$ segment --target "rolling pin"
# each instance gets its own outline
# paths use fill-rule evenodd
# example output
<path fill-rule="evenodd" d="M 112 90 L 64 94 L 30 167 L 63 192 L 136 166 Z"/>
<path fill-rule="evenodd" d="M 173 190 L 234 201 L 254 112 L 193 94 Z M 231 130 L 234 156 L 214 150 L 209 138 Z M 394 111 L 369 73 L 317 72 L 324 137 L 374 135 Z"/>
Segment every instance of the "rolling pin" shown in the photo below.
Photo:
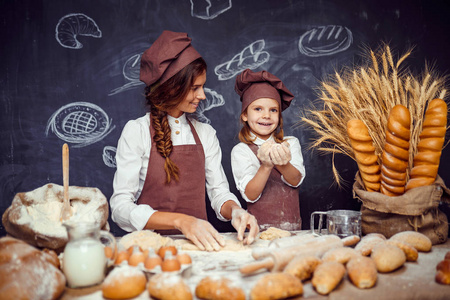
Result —
<path fill-rule="evenodd" d="M 292 258 L 298 255 L 314 255 L 320 257 L 327 251 L 330 249 L 344 246 L 343 242 L 337 235 L 327 235 L 307 240 L 301 244 L 280 248 L 272 248 L 269 254 L 262 259 L 246 265 L 240 268 L 241 274 L 248 275 L 262 269 L 266 269 L 273 272 L 282 271 L 287 264 L 292 260 Z"/>

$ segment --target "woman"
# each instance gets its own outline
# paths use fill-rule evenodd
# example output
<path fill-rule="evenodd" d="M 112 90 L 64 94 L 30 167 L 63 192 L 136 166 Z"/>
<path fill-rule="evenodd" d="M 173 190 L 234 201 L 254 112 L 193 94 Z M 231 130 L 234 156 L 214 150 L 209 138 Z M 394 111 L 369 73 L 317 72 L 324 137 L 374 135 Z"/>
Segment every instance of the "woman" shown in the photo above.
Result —
<path fill-rule="evenodd" d="M 206 79 L 206 63 L 191 44 L 191 39 L 184 33 L 164 31 L 151 47 L 145 51 L 141 58 L 140 78 L 146 85 L 146 99 L 151 111 L 143 117 L 127 122 L 118 143 L 116 158 L 117 168 L 113 184 L 114 192 L 110 201 L 113 221 L 126 231 L 149 229 L 156 230 L 164 234 L 182 233 L 202 250 L 219 250 L 224 244 L 224 239 L 207 220 L 205 197 L 205 185 L 211 205 L 219 219 L 223 221 L 229 220 L 238 233 L 238 239 L 247 244 L 251 244 L 259 231 L 256 219 L 242 208 L 235 195 L 230 193 L 227 179 L 221 165 L 221 149 L 214 129 L 209 125 L 187 118 L 185 114 L 195 112 L 200 101 L 205 99 L 204 86 Z M 245 228 L 249 228 L 249 235 L 244 239 Z"/>

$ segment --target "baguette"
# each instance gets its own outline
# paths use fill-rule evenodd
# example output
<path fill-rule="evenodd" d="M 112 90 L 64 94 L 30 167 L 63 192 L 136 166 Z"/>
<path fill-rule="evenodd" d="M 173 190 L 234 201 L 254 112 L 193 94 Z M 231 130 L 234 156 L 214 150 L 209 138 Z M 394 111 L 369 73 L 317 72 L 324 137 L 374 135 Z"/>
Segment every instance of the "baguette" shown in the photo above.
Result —
<path fill-rule="evenodd" d="M 373 145 L 373 141 L 369 134 L 367 126 L 360 120 L 356 119 L 348 120 L 347 127 L 347 131 L 358 167 L 360 172 L 360 174 L 366 190 L 370 192 L 378 192 L 380 189 L 380 167 L 378 163 L 378 157 L 375 153 L 375 148 Z"/>
<path fill-rule="evenodd" d="M 380 192 L 388 196 L 397 196 L 402 195 L 405 191 L 406 170 L 408 166 L 409 151 L 410 129 L 411 119 L 409 109 L 402 105 L 395 105 L 390 112 L 387 124 L 386 135 L 386 139 L 382 155 L 381 180 Z"/>
<path fill-rule="evenodd" d="M 417 147 L 418 151 L 413 160 L 413 167 L 411 171 L 410 178 L 406 186 L 406 191 L 416 187 L 430 185 L 436 180 L 443 145 L 445 140 L 445 136 L 447 123 L 447 105 L 443 99 L 433 99 L 428 105 L 428 107 L 425 113 L 422 129 Z"/>

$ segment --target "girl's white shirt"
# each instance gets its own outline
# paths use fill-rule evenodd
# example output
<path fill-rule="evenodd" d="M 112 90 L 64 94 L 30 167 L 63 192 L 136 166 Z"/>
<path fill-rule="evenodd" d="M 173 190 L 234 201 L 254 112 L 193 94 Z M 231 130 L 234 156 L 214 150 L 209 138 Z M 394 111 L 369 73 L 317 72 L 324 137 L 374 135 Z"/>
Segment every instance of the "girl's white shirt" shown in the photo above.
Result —
<path fill-rule="evenodd" d="M 124 230 L 129 232 L 143 229 L 151 215 L 156 211 L 150 205 L 138 205 L 137 201 L 142 191 L 147 173 L 151 147 L 150 124 L 149 112 L 146 115 L 135 120 L 128 121 L 123 130 L 117 146 L 116 159 L 117 170 L 114 177 L 113 186 L 114 191 L 110 201 L 112 220 Z M 230 192 L 228 183 L 225 173 L 221 164 L 222 154 L 219 142 L 215 131 L 212 126 L 190 119 L 198 135 L 203 147 L 205 155 L 205 166 L 206 190 L 213 209 L 220 220 L 227 221 L 220 213 L 221 206 L 228 200 L 232 200 L 241 206 L 235 195 Z M 171 138 L 173 146 L 191 144 L 196 144 L 185 114 L 178 118 L 168 116 L 168 120 L 171 131 Z"/>
<path fill-rule="evenodd" d="M 252 203 L 257 201 L 261 197 L 261 193 L 255 200 L 250 200 L 245 194 L 245 190 L 248 183 L 253 179 L 261 165 L 259 160 L 247 144 L 241 142 L 233 147 L 231 154 L 231 163 L 233 176 L 236 186 L 244 200 Z M 286 136 L 284 139 L 288 141 L 291 154 L 291 158 L 290 162 L 302 175 L 300 182 L 295 186 L 293 186 L 286 181 L 282 175 L 281 176 L 282 181 L 287 185 L 293 187 L 298 187 L 303 181 L 306 175 L 301 148 L 299 141 L 295 136 Z M 260 147 L 265 141 L 274 140 L 272 135 L 269 139 L 264 140 L 252 134 L 252 138 L 256 138 L 253 143 Z"/>

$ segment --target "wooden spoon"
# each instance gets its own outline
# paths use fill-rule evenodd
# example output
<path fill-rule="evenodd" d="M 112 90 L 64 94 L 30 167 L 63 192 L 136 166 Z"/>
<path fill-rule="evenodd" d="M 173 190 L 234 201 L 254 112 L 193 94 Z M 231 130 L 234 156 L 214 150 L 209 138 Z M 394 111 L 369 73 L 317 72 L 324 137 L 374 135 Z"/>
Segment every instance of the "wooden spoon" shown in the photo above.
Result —
<path fill-rule="evenodd" d="M 63 146 L 62 150 L 63 168 L 63 184 L 64 188 L 63 197 L 63 204 L 61 212 L 61 218 L 60 216 L 61 221 L 65 221 L 71 217 L 72 215 L 72 210 L 70 205 L 69 192 L 69 149 L 67 144 L 65 143 Z"/>

